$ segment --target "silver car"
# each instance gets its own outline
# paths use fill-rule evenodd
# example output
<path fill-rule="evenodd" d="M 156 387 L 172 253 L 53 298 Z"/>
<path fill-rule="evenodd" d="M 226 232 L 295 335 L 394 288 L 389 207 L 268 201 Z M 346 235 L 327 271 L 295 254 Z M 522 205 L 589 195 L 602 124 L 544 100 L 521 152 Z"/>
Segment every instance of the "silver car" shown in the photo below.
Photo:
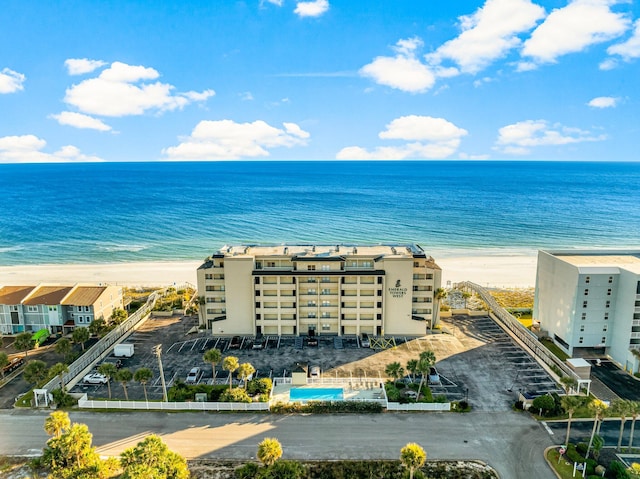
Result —
<path fill-rule="evenodd" d="M 100 373 L 95 372 L 85 375 L 83 378 L 83 382 L 87 384 L 105 384 L 108 382 L 108 378 Z"/>

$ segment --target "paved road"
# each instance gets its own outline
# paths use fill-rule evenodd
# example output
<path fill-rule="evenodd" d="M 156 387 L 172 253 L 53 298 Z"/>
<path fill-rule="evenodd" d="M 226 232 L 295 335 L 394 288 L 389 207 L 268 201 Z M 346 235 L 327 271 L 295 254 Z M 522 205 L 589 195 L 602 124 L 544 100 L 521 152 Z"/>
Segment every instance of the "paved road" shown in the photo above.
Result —
<path fill-rule="evenodd" d="M 254 456 L 259 442 L 266 437 L 276 437 L 283 445 L 285 459 L 398 459 L 400 449 L 409 442 L 416 442 L 424 447 L 429 459 L 479 459 L 494 467 L 502 478 L 550 479 L 556 477 L 544 460 L 542 451 L 554 442 L 544 427 L 525 414 L 512 412 L 455 414 L 426 414 L 392 413 L 365 415 L 299 415 L 186 413 L 182 414 L 150 413 L 110 413 L 72 412 L 71 421 L 86 423 L 93 434 L 93 441 L 102 455 L 115 455 L 152 432 L 161 435 L 170 448 L 189 458 L 247 459 Z M 42 428 L 47 413 L 35 411 L 0 410 L 0 452 L 4 454 L 37 455 L 48 438 Z"/>

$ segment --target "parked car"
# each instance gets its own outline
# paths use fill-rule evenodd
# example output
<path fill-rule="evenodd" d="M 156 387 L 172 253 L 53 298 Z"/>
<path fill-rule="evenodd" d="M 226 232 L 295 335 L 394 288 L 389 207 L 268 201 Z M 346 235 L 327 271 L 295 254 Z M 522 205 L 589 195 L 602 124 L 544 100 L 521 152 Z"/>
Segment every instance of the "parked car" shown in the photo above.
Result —
<path fill-rule="evenodd" d="M 201 368 L 197 367 L 195 367 L 191 369 L 187 375 L 185 382 L 187 384 L 197 384 L 203 374 Z"/>
<path fill-rule="evenodd" d="M 369 336 L 367 333 L 361 333 L 360 343 L 362 348 L 368 348 L 370 347 L 370 343 Z"/>
<path fill-rule="evenodd" d="M 265 345 L 265 341 L 263 337 L 261 336 L 256 336 L 255 340 L 253 342 L 252 349 L 263 349 Z"/>
<path fill-rule="evenodd" d="M 431 367 L 428 376 L 428 383 L 433 384 L 439 384 L 440 382 L 440 377 L 435 367 Z"/>
<path fill-rule="evenodd" d="M 17 369 L 24 364 L 24 359 L 21 357 L 16 357 L 12 359 L 11 358 L 10 363 L 3 367 L 3 374 L 8 374 L 12 372 Z"/>
<path fill-rule="evenodd" d="M 95 372 L 85 375 L 83 378 L 83 382 L 87 384 L 105 384 L 108 382 L 108 378 L 100 373 Z"/>
<path fill-rule="evenodd" d="M 313 378 L 320 378 L 321 374 L 321 371 L 319 366 L 315 365 L 310 367 L 310 377 Z"/>
<path fill-rule="evenodd" d="M 231 340 L 229 345 L 229 349 L 240 349 L 242 341 L 240 336 L 233 336 Z"/>
<path fill-rule="evenodd" d="M 309 330 L 308 333 L 308 338 L 307 342 L 308 346 L 318 346 L 318 339 L 316 335 L 315 334 L 315 330 Z"/>

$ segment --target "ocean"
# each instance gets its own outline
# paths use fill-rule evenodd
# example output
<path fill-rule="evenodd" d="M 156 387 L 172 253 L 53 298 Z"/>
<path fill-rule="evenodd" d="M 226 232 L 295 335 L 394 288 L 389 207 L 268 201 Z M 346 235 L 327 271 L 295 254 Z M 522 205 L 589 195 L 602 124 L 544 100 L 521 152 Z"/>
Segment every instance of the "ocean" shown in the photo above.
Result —
<path fill-rule="evenodd" d="M 0 265 L 188 260 L 201 260 L 226 244 L 300 243 L 311 244 L 390 243 L 417 243 L 435 257 L 488 254 L 533 254 L 538 249 L 593 248 L 640 248 L 640 163 L 443 161 L 287 162 L 257 161 L 253 162 L 164 162 L 0 165 Z"/>

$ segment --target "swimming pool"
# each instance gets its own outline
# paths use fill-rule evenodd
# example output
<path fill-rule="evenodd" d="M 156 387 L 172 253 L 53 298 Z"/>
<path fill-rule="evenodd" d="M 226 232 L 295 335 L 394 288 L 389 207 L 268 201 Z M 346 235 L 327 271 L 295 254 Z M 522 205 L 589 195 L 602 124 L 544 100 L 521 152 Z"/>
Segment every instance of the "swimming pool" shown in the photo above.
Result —
<path fill-rule="evenodd" d="M 314 401 L 340 401 L 344 400 L 344 393 L 342 388 L 291 388 L 290 390 L 289 397 L 290 401 L 297 401 L 301 402 Z"/>

